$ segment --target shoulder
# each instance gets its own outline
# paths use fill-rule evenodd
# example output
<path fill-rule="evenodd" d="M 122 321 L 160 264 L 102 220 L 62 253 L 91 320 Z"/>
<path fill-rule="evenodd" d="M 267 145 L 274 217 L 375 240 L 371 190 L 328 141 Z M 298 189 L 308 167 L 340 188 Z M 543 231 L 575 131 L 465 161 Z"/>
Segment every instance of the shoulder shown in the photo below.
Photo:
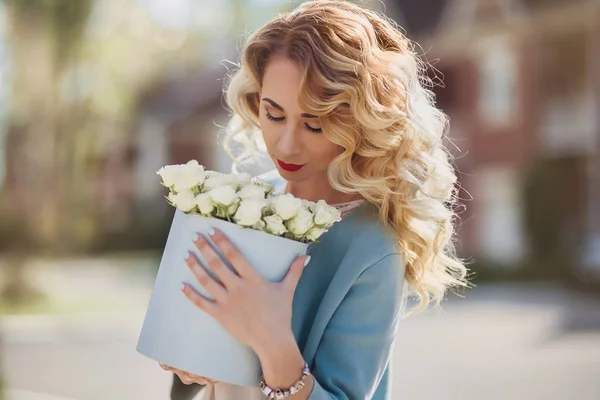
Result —
<path fill-rule="evenodd" d="M 379 274 L 384 274 L 388 279 L 400 280 L 404 274 L 404 262 L 399 250 L 395 237 L 391 228 L 378 219 L 377 212 L 373 206 L 365 205 L 335 225 L 321 237 L 320 242 L 314 247 L 314 251 L 324 263 L 324 268 L 333 269 L 332 273 L 335 277 L 334 282 L 345 286 L 350 285 L 360 276 L 368 270 L 374 268 L 380 270 Z"/>
<path fill-rule="evenodd" d="M 347 261 L 353 261 L 357 264 L 361 264 L 363 268 L 367 268 L 380 260 L 390 256 L 399 254 L 399 250 L 394 233 L 390 226 L 384 223 L 378 218 L 376 207 L 367 204 L 361 207 L 344 220 L 342 224 L 330 233 L 335 237 L 348 236 L 349 245 L 347 251 L 350 256 L 346 256 Z"/>

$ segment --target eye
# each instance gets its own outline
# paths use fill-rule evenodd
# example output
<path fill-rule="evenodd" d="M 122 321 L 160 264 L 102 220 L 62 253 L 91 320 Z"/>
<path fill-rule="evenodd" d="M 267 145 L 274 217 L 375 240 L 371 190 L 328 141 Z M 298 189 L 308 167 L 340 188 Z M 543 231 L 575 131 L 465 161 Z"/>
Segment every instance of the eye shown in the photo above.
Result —
<path fill-rule="evenodd" d="M 269 120 L 276 122 L 281 122 L 285 120 L 285 117 L 275 117 L 270 114 L 269 111 L 266 111 L 266 115 Z"/>
<path fill-rule="evenodd" d="M 305 123 L 305 127 L 309 132 L 314 133 L 322 133 L 322 128 L 314 128 L 309 125 Z"/>

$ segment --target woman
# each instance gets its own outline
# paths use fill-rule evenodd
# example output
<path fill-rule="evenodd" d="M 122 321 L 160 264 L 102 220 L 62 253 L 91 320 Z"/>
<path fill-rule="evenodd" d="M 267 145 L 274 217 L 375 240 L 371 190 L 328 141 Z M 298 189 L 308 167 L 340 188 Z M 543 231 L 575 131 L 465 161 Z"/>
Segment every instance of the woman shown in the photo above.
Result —
<path fill-rule="evenodd" d="M 251 37 L 244 49 L 241 66 L 229 83 L 226 97 L 233 112 L 228 143 L 252 143 L 250 135 L 259 135 L 278 170 L 270 176 L 281 190 L 313 202 L 322 199 L 343 209 L 343 219 L 291 265 L 289 273 L 282 282 L 274 283 L 263 280 L 220 231 L 213 232 L 213 238 L 239 274 L 227 269 L 202 236 L 194 243 L 222 283 L 212 279 L 193 257 L 187 261 L 200 283 L 217 298 L 211 302 L 186 285 L 183 292 L 192 302 L 218 320 L 233 336 L 253 349 L 262 363 L 264 392 L 258 387 L 242 387 L 215 382 L 170 368 L 186 383 L 209 384 L 202 394 L 205 399 L 264 399 L 267 393 L 277 391 L 295 399 L 390 399 L 389 363 L 397 327 L 406 298 L 412 294 L 418 302 L 411 314 L 426 309 L 430 304 L 439 305 L 449 287 L 466 286 L 466 266 L 454 255 L 452 222 L 456 178 L 442 142 L 446 123 L 445 115 L 434 107 L 431 93 L 422 86 L 422 69 L 408 39 L 388 20 L 374 12 L 344 1 L 310 1 L 266 24 Z"/>

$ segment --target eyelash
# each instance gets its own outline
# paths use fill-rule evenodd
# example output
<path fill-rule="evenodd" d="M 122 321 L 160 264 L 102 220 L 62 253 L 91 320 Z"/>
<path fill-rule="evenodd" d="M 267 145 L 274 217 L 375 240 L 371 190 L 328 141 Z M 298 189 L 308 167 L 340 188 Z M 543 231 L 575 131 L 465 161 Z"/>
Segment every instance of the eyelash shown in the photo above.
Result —
<path fill-rule="evenodd" d="M 268 111 L 266 111 L 266 115 L 268 119 L 274 122 L 281 122 L 285 120 L 285 117 L 275 117 L 271 115 Z M 322 133 L 322 129 L 320 128 L 314 128 L 309 125 L 305 123 L 305 129 L 312 133 Z"/>

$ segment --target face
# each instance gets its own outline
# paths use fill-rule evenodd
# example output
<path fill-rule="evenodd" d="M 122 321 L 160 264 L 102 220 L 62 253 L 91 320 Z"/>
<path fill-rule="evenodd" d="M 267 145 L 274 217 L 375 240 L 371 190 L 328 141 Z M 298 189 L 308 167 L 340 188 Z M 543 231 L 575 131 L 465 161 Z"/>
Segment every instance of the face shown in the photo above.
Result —
<path fill-rule="evenodd" d="M 342 152 L 342 148 L 328 140 L 323 134 L 319 122 L 319 118 L 302 108 L 298 101 L 300 90 L 302 71 L 294 62 L 280 56 L 270 61 L 265 70 L 260 96 L 259 122 L 269 155 L 277 167 L 282 177 L 288 181 L 299 182 L 308 180 L 313 181 L 323 179 L 327 180 L 327 168 L 331 161 Z"/>

